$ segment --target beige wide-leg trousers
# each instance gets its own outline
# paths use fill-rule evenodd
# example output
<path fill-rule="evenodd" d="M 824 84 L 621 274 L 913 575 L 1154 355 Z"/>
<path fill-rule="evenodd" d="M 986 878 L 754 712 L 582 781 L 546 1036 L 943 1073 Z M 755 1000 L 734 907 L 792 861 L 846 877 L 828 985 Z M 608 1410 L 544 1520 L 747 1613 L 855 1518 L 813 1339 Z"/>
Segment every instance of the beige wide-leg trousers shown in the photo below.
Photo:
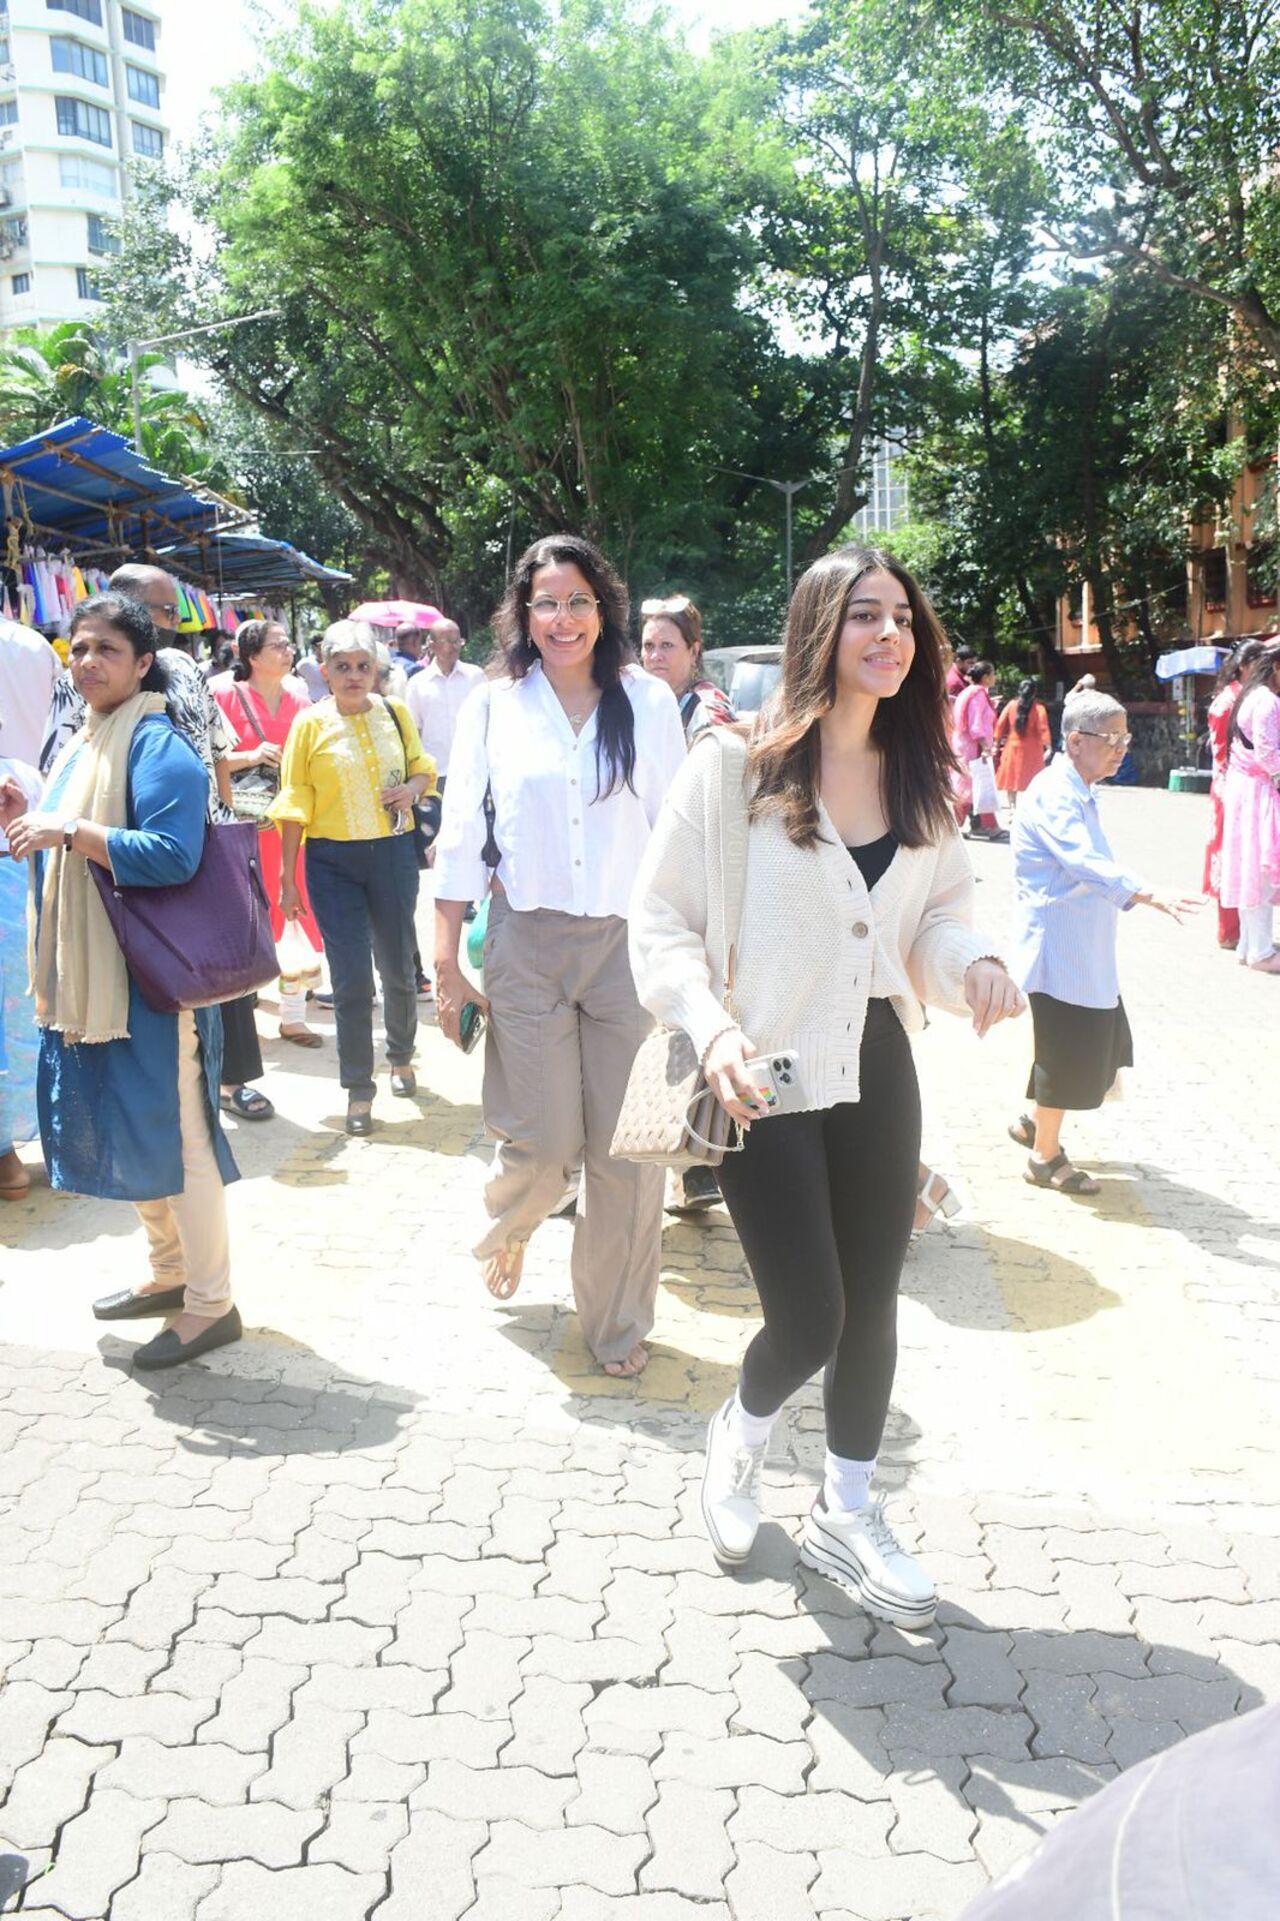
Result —
<path fill-rule="evenodd" d="M 484 1201 L 494 1224 L 474 1250 L 479 1259 L 526 1240 L 562 1199 L 579 1166 L 586 1172 L 575 1225 L 571 1270 L 576 1305 L 588 1347 L 601 1363 L 623 1359 L 652 1328 L 660 1259 L 664 1170 L 612 1159 L 609 1150 L 634 1056 L 652 1021 L 637 1000 L 628 959 L 626 922 L 619 917 L 586 918 L 545 910 L 517 912 L 497 893 L 491 898 L 484 959 L 485 991 L 491 1002 L 483 1087 L 485 1126 L 498 1143 Z"/>
<path fill-rule="evenodd" d="M 162 1199 L 134 1204 L 148 1234 L 153 1277 L 171 1287 L 185 1286 L 185 1312 L 211 1319 L 220 1318 L 232 1305 L 228 1225 L 224 1185 L 217 1165 L 206 1112 L 203 1067 L 194 1013 L 185 1011 L 178 1014 L 178 1089 L 184 1187 L 182 1193 Z"/>

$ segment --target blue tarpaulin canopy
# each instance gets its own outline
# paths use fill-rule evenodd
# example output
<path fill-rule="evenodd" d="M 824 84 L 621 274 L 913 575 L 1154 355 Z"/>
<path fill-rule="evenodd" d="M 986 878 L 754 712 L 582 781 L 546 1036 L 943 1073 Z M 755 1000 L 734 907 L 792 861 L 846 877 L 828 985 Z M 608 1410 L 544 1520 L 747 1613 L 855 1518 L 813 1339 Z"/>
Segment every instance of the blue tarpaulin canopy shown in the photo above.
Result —
<path fill-rule="evenodd" d="M 183 574 L 198 578 L 209 592 L 221 595 L 254 594 L 283 589 L 295 589 L 309 583 L 344 584 L 353 576 L 321 564 L 289 543 L 243 532 L 212 534 L 165 550 L 161 556 L 165 563 Z"/>
<path fill-rule="evenodd" d="M 1231 649 L 1212 645 L 1201 645 L 1173 651 L 1162 655 L 1157 660 L 1155 671 L 1158 678 L 1167 681 L 1186 675 L 1216 674 L 1223 658 Z"/>
<path fill-rule="evenodd" d="M 37 545 L 68 550 L 80 558 L 144 555 L 218 528 L 244 523 L 250 516 L 210 490 L 165 476 L 143 460 L 123 437 L 82 417 L 73 417 L 0 452 L 0 473 L 6 521 L 18 521 L 21 535 Z"/>

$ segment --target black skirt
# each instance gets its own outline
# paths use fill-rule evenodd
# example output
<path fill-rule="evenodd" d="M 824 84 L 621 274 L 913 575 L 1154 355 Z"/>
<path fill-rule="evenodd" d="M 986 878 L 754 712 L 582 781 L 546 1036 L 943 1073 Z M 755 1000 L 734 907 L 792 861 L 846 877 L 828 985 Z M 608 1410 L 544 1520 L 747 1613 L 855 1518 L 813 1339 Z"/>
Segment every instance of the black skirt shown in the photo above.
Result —
<path fill-rule="evenodd" d="M 1122 1000 L 1112 1009 L 1087 1008 L 1064 1002 L 1043 993 L 1033 992 L 1029 995 L 1034 1033 L 1034 1059 L 1026 1096 L 1042 1107 L 1064 1110 L 1086 1110 L 1100 1108 L 1120 1069 L 1133 1065 L 1132 1036 Z"/>

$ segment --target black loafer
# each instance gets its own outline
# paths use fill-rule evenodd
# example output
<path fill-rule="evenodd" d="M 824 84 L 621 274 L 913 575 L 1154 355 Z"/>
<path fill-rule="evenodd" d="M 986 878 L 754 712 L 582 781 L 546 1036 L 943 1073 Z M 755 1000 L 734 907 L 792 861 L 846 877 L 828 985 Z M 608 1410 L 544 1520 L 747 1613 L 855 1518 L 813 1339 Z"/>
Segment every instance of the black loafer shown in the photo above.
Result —
<path fill-rule="evenodd" d="M 416 1076 L 412 1068 L 392 1068 L 390 1079 L 391 1094 L 410 1099 L 417 1094 Z"/>
<path fill-rule="evenodd" d="M 203 1332 L 184 1344 L 172 1329 L 167 1329 L 136 1350 L 132 1358 L 134 1367 L 144 1370 L 166 1369 L 194 1359 L 217 1348 L 234 1342 L 241 1338 L 243 1330 L 238 1310 L 233 1306 L 227 1313 L 210 1323 Z"/>
<path fill-rule="evenodd" d="M 371 1112 L 356 1113 L 349 1110 L 345 1122 L 345 1130 L 348 1135 L 361 1137 L 370 1135 L 374 1127 L 374 1120 Z"/>
<path fill-rule="evenodd" d="M 144 1293 L 125 1290 L 101 1298 L 94 1302 L 92 1311 L 95 1319 L 106 1322 L 121 1321 L 159 1316 L 182 1311 L 186 1291 L 180 1286 L 159 1292 Z"/>

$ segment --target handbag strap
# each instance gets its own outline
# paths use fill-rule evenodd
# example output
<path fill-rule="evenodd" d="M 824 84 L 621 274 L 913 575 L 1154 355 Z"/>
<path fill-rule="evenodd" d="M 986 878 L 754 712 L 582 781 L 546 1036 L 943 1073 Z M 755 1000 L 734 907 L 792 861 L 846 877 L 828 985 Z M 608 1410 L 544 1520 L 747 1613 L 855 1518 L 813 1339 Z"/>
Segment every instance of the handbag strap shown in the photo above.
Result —
<path fill-rule="evenodd" d="M 266 743 L 265 733 L 251 707 L 249 703 L 242 684 L 238 682 L 233 682 L 241 706 L 250 725 L 257 734 L 261 743 Z"/>
<path fill-rule="evenodd" d="M 409 754 L 407 740 L 399 717 L 391 703 L 384 697 L 380 696 L 382 703 L 392 720 L 401 746 L 405 781 L 409 780 Z"/>
<path fill-rule="evenodd" d="M 720 934 L 724 970 L 723 997 L 726 1010 L 735 1020 L 734 991 L 743 914 L 749 821 L 745 789 L 745 744 L 727 729 L 709 729 L 703 738 L 714 739 L 719 756 L 720 788 L 720 858 L 722 882 L 722 920 Z"/>
<path fill-rule="evenodd" d="M 693 1109 L 705 1097 L 705 1086 L 696 1089 L 686 1106 L 684 1124 L 686 1132 L 691 1140 L 712 1154 L 742 1152 L 746 1144 L 743 1129 L 736 1121 L 732 1122 L 734 1137 L 722 1143 L 711 1141 L 699 1132 L 690 1117 Z"/>
<path fill-rule="evenodd" d="M 493 873 L 501 863 L 501 851 L 496 840 L 496 804 L 493 797 L 492 784 L 490 780 L 487 784 L 482 804 L 482 810 L 486 825 L 486 837 L 481 856 L 483 862 Z M 490 723 L 492 711 L 492 684 L 486 690 L 486 704 L 484 741 L 487 766 Z"/>

